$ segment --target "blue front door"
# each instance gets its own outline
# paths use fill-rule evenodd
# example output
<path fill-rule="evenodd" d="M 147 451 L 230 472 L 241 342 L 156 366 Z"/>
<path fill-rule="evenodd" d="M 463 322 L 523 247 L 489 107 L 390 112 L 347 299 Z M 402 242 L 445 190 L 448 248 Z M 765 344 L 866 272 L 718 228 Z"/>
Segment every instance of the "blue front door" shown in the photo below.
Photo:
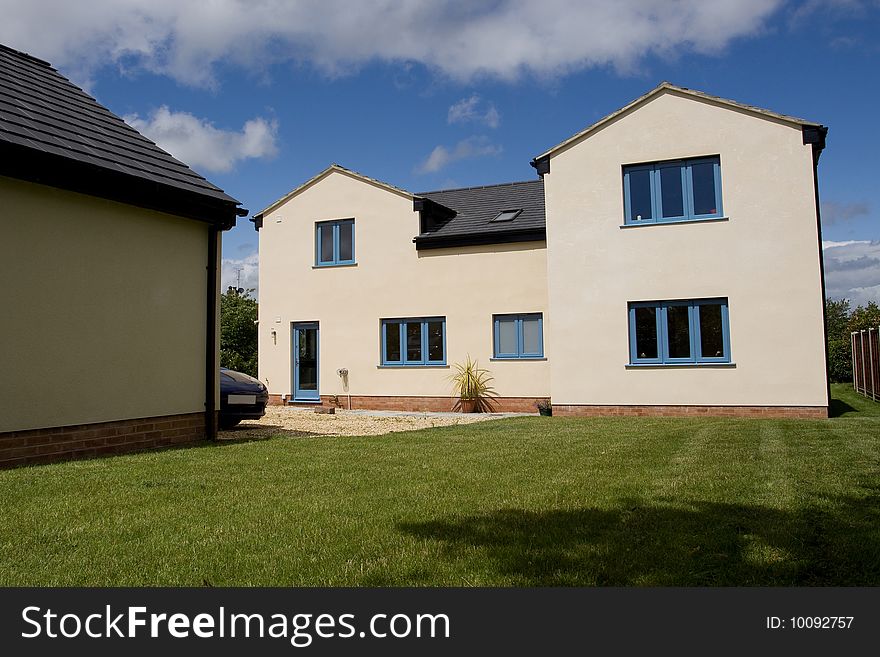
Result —
<path fill-rule="evenodd" d="M 319 330 L 318 323 L 294 323 L 293 328 L 293 378 L 294 400 L 315 401 L 320 400 L 318 385 L 319 359 Z"/>

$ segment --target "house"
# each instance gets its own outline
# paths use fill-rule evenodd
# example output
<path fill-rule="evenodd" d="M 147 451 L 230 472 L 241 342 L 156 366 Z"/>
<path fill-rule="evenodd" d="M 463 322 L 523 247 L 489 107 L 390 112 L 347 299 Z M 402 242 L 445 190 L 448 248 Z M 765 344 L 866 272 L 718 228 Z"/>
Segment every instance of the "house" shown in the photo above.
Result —
<path fill-rule="evenodd" d="M 818 124 L 665 83 L 533 159 L 538 181 L 412 194 L 334 164 L 252 218 L 260 234 L 259 373 L 277 403 L 337 402 L 350 408 L 451 409 L 450 366 L 470 356 L 492 371 L 500 410 L 533 411 L 536 400 L 551 399 L 555 414 L 706 414 L 789 417 L 827 417 L 828 402 L 824 330 L 824 298 L 816 168 L 828 129 Z"/>
<path fill-rule="evenodd" d="M 138 449 L 202 440 L 215 434 L 218 401 L 218 319 L 220 234 L 246 213 L 235 200 L 146 139 L 41 60 L 0 45 L 0 201 L 4 210 L 0 256 L 5 273 L 0 298 L 0 373 L 0 465 L 6 466 Z"/>
<path fill-rule="evenodd" d="M 523 360 L 490 360 L 488 337 L 493 313 L 503 320 L 523 313 L 538 320 L 547 312 L 546 260 L 543 185 L 540 181 L 415 195 L 334 165 L 272 205 L 255 219 L 260 229 L 259 330 L 259 370 L 273 400 L 316 402 L 337 394 L 354 408 L 450 410 L 450 366 L 469 354 L 492 366 L 501 409 L 533 411 L 535 399 L 550 397 L 549 367 L 541 352 Z M 494 221 L 512 202 L 521 213 L 515 219 Z"/>

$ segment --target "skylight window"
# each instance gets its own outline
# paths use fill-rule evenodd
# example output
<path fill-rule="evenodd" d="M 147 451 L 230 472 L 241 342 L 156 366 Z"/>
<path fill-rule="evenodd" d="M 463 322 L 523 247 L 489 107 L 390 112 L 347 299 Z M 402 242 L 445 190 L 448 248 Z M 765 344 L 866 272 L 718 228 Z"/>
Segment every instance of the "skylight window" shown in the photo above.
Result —
<path fill-rule="evenodd" d="M 499 213 L 496 217 L 491 220 L 491 222 L 506 222 L 511 221 L 517 217 L 522 211 L 522 209 L 514 209 L 512 210 L 505 210 Z"/>

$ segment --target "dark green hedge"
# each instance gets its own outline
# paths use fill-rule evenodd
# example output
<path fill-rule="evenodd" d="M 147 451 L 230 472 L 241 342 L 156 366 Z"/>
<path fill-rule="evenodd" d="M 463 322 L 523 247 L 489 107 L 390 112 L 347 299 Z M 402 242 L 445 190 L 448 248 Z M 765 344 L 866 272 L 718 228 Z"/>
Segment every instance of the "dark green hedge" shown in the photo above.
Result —
<path fill-rule="evenodd" d="M 837 340 L 830 340 L 828 344 L 829 366 L 829 375 L 832 382 L 850 382 L 852 379 L 852 363 L 851 344 L 849 341 Z"/>

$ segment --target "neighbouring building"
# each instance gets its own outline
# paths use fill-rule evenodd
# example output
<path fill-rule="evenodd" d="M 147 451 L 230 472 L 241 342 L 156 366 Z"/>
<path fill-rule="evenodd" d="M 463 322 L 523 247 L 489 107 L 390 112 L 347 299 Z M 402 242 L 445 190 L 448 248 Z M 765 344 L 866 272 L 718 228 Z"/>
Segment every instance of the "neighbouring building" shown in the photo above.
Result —
<path fill-rule="evenodd" d="M 449 410 L 452 406 L 450 366 L 470 356 L 492 372 L 499 410 L 534 411 L 536 401 L 551 399 L 555 414 L 706 414 L 825 418 L 828 405 L 823 312 L 824 298 L 816 168 L 828 129 L 819 124 L 665 83 L 532 160 L 539 180 L 414 194 L 334 165 L 289 193 L 252 218 L 260 232 L 259 369 L 275 403 L 336 403 L 354 408 Z"/>
<path fill-rule="evenodd" d="M 0 467 L 193 442 L 214 436 L 219 399 L 218 326 L 220 235 L 246 213 L 237 201 L 150 142 L 41 60 L 0 45 L 0 204 L 3 210 L 0 256 L 4 272 L 0 297 Z"/>

